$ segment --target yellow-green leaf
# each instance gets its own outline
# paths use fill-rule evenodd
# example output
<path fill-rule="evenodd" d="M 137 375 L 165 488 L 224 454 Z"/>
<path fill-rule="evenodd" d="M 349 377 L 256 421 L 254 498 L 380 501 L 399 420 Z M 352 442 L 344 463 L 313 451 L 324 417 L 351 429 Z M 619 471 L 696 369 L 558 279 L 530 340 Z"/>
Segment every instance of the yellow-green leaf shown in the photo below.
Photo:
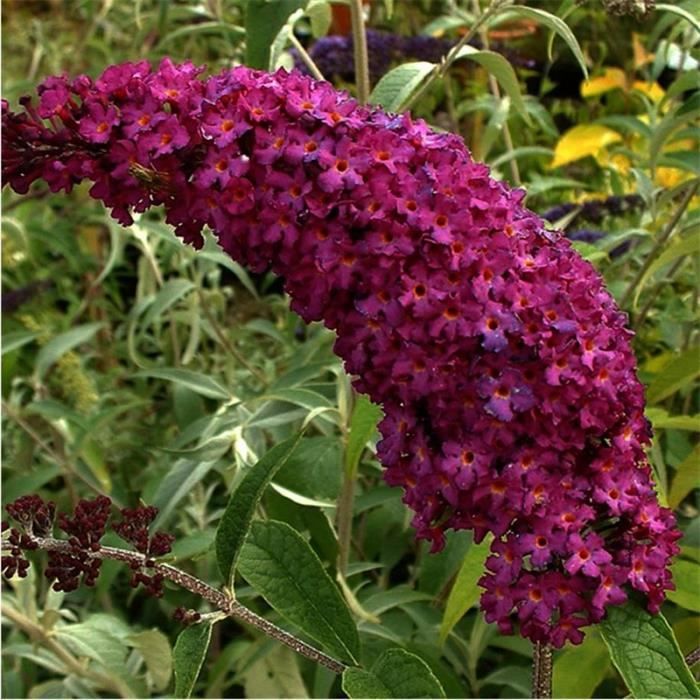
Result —
<path fill-rule="evenodd" d="M 640 92 L 646 96 L 654 102 L 659 102 L 665 97 L 665 92 L 661 86 L 655 81 L 651 82 L 643 81 L 634 81 L 632 85 L 632 90 Z"/>
<path fill-rule="evenodd" d="M 676 469 L 676 473 L 672 483 L 668 497 L 669 507 L 675 509 L 692 489 L 697 488 L 700 476 L 700 445 L 696 445 L 691 452 Z"/>
<path fill-rule="evenodd" d="M 646 393 L 648 404 L 655 404 L 673 394 L 680 389 L 691 384 L 700 374 L 700 347 L 695 346 L 673 357 L 668 363 L 664 365 L 660 372 L 649 385 Z"/>
<path fill-rule="evenodd" d="M 479 596 L 478 580 L 483 573 L 484 561 L 488 552 L 491 540 L 490 535 L 478 545 L 473 543 L 467 552 L 448 599 L 439 634 L 440 642 L 444 643 L 453 627 L 476 602 Z"/>
<path fill-rule="evenodd" d="M 700 596 L 698 596 L 698 589 L 700 582 L 700 565 L 699 563 L 683 559 L 679 559 L 672 564 L 671 569 L 675 590 L 667 592 L 667 598 L 679 606 L 694 612 L 700 612 Z"/>
<path fill-rule="evenodd" d="M 557 657 L 553 667 L 553 697 L 558 698 L 590 698 L 593 692 L 602 681 L 610 669 L 610 660 L 608 650 L 603 641 L 592 633 L 587 634 L 582 644 L 567 648 L 561 655 Z"/>
<path fill-rule="evenodd" d="M 588 156 L 596 156 L 608 146 L 621 140 L 621 134 L 609 128 L 599 125 L 580 125 L 574 127 L 563 134 L 557 143 L 555 149 L 554 158 L 549 168 L 555 168 L 579 160 Z"/>
<path fill-rule="evenodd" d="M 609 67 L 604 70 L 604 74 L 585 81 L 581 84 L 580 92 L 582 97 L 590 97 L 599 95 L 617 89 L 626 89 L 626 77 L 624 71 L 618 68 Z"/>

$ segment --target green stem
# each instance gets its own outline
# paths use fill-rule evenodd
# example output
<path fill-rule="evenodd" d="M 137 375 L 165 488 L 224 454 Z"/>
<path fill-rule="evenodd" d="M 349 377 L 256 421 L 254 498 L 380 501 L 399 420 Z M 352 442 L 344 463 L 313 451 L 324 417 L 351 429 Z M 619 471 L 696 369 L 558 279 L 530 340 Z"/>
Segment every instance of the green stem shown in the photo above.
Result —
<path fill-rule="evenodd" d="M 490 4 L 470 29 L 450 51 L 440 64 L 436 66 L 423 83 L 420 89 L 414 93 L 402 107 L 403 110 L 408 110 L 425 94 L 434 81 L 445 76 L 451 66 L 457 58 L 461 49 L 471 41 L 476 35 L 485 22 L 504 8 L 511 4 L 512 0 L 491 0 Z"/>
<path fill-rule="evenodd" d="M 514 145 L 507 119 L 503 122 L 503 135 L 507 153 L 512 154 L 514 150 Z M 516 158 L 510 158 L 510 164 L 511 174 L 513 185 L 517 187 L 521 185 L 521 179 Z M 497 81 L 493 75 L 489 72 L 488 77 L 490 91 L 496 100 L 500 102 L 502 98 L 499 85 Z M 485 50 L 489 50 L 489 45 L 488 32 L 482 27 L 479 32 L 482 43 Z M 476 18 L 480 18 L 480 8 L 478 0 L 473 0 L 473 7 Z"/>
<path fill-rule="evenodd" d="M 338 544 L 339 549 L 338 560 L 338 570 L 343 578 L 346 576 L 347 568 L 349 562 L 351 545 L 354 496 L 355 484 L 355 475 L 349 474 L 345 471 L 337 508 Z"/>
<path fill-rule="evenodd" d="M 358 102 L 363 105 L 368 102 L 370 91 L 370 81 L 369 72 L 368 53 L 362 0 L 350 0 L 354 54 L 354 64 L 356 80 Z"/>
<path fill-rule="evenodd" d="M 302 60 L 312 74 L 314 78 L 321 81 L 325 81 L 325 78 L 320 70 L 309 54 L 302 45 L 292 31 L 290 31 L 289 38 L 290 43 L 294 46 Z"/>
<path fill-rule="evenodd" d="M 667 242 L 691 201 L 700 187 L 700 180 L 696 180 L 686 191 L 677 209 L 668 223 L 652 249 L 647 256 L 642 266 L 639 270 L 620 301 L 619 306 L 624 308 L 632 298 L 644 276 Z"/>

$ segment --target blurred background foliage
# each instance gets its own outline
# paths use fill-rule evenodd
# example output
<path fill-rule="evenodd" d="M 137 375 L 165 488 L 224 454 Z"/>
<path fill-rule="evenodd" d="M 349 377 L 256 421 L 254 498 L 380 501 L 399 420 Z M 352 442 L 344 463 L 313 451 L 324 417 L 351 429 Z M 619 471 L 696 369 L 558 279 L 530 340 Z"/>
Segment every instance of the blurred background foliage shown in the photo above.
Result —
<path fill-rule="evenodd" d="M 178 536 L 170 560 L 215 585 L 221 584 L 212 549 L 213 534 L 231 489 L 268 449 L 307 424 L 307 434 L 260 504 L 265 516 L 287 522 L 303 534 L 334 575 L 339 551 L 337 516 L 356 398 L 332 349 L 333 335 L 318 324 L 307 327 L 288 309 L 279 281 L 268 275 L 251 275 L 221 253 L 212 239 L 200 253 L 180 245 L 157 212 L 143 215 L 128 230 L 117 225 L 81 186 L 65 197 L 36 186 L 25 198 L 2 191 L 2 333 L 3 505 L 24 493 L 38 492 L 67 509 L 80 498 L 105 493 L 121 508 L 143 501 L 161 509 L 156 525 Z M 590 77 L 585 81 L 568 46 L 537 23 L 517 16 L 489 26 L 480 41 L 493 43 L 514 65 L 529 124 L 479 65 L 461 61 L 414 104 L 414 111 L 436 127 L 456 131 L 497 176 L 528 189 L 528 205 L 574 238 L 581 253 L 597 266 L 638 332 L 634 342 L 656 437 L 651 453 L 661 500 L 675 508 L 685 535 L 675 574 L 677 589 L 663 609 L 685 653 L 698 645 L 700 533 L 697 486 L 699 447 L 698 265 L 700 249 L 698 40 L 699 0 L 676 3 L 685 14 L 661 9 L 644 18 L 609 16 L 598 1 L 530 1 L 526 4 L 565 18 L 581 45 Z M 344 588 L 359 622 L 365 662 L 390 646 L 401 646 L 425 659 L 450 697 L 528 697 L 531 647 L 518 637 L 503 637 L 473 608 L 446 627 L 443 618 L 452 583 L 471 544 L 468 533 L 451 533 L 445 551 L 432 557 L 414 540 L 400 491 L 385 486 L 372 448 L 376 435 L 370 438 L 359 462 Z M 200 601 L 173 587 L 158 601 L 128 588 L 128 570 L 108 561 L 96 589 L 56 594 L 39 575 L 10 582 L 3 599 L 3 697 L 158 696 L 171 688 L 171 649 L 180 628 L 171 618 L 176 606 L 199 607 Z M 106 65 L 127 60 L 191 59 L 213 71 L 244 62 L 256 30 L 241 0 L 4 0 L 2 95 L 13 103 L 47 74 L 98 74 Z M 229 619 L 215 626 L 211 647 L 195 692 L 198 697 L 339 697 L 339 682 L 332 674 Z M 370 27 L 395 34 L 457 40 L 486 4 L 456 0 L 374 0 L 366 5 Z M 594 629 L 583 645 L 556 654 L 554 691 L 558 697 L 625 697 L 626 691 Z M 348 34 L 347 7 L 314 1 L 315 8 L 295 21 L 294 40 L 311 50 L 325 33 Z M 279 624 L 278 616 L 241 580 L 238 598 Z M 291 67 L 293 59 L 283 35 L 272 55 L 273 64 Z M 334 79 L 339 86 L 354 89 L 347 76 Z"/>

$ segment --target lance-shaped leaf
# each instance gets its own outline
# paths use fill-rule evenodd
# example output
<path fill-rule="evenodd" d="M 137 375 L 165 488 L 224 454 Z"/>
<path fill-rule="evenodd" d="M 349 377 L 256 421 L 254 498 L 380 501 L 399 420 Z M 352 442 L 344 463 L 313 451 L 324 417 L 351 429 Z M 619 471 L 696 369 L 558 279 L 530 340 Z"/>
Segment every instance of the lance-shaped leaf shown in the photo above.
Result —
<path fill-rule="evenodd" d="M 498 82 L 507 94 L 511 102 L 527 124 L 531 124 L 531 120 L 526 108 L 522 95 L 517 77 L 510 63 L 500 54 L 487 50 L 479 50 L 469 45 L 465 45 L 459 51 L 456 58 L 467 58 L 476 62 L 488 71 Z"/>
<path fill-rule="evenodd" d="M 190 698 L 196 681 L 207 654 L 212 632 L 213 623 L 202 622 L 184 629 L 179 635 L 173 650 L 173 665 L 176 678 L 174 696 L 176 698 Z"/>
<path fill-rule="evenodd" d="M 252 525 L 239 557 L 238 570 L 243 576 L 265 599 L 281 615 L 307 635 L 322 644 L 332 655 L 356 664 L 359 651 L 359 639 L 356 627 L 344 600 L 316 554 L 302 536 L 286 523 L 275 521 L 256 521 Z"/>
<path fill-rule="evenodd" d="M 484 562 L 487 555 L 492 537 L 490 535 L 479 544 L 472 544 L 466 554 L 448 599 L 440 630 L 440 644 L 444 643 L 453 627 L 476 602 L 479 596 L 478 581 L 484 571 Z"/>
<path fill-rule="evenodd" d="M 374 404 L 365 396 L 361 395 L 357 399 L 352 414 L 347 447 L 345 453 L 345 471 L 350 476 L 354 476 L 362 454 L 367 442 L 375 432 L 378 421 L 382 413 L 380 408 Z"/>
<path fill-rule="evenodd" d="M 297 446 L 301 438 L 301 432 L 294 437 L 287 440 L 272 448 L 248 472 L 231 496 L 216 532 L 215 545 L 218 564 L 224 579 L 232 589 L 236 565 L 242 546 L 248 532 L 256 508 L 266 488 L 277 472 L 286 462 Z"/>
<path fill-rule="evenodd" d="M 369 671 L 358 668 L 349 668 L 343 673 L 342 690 L 351 698 L 444 698 L 445 694 L 441 684 L 427 664 L 417 656 L 399 648 L 395 648 L 385 651 Z"/>
<path fill-rule="evenodd" d="M 399 112 L 403 105 L 407 103 L 410 98 L 432 71 L 436 68 L 435 64 L 428 62 L 409 62 L 398 66 L 387 73 L 382 77 L 373 90 L 369 99 L 371 103 L 380 105 L 390 112 Z"/>
<path fill-rule="evenodd" d="M 669 624 L 661 614 L 651 616 L 637 601 L 629 601 L 624 607 L 610 607 L 607 617 L 600 625 L 603 638 L 609 649 L 612 660 L 635 698 L 700 698 L 697 685 L 684 659 Z"/>

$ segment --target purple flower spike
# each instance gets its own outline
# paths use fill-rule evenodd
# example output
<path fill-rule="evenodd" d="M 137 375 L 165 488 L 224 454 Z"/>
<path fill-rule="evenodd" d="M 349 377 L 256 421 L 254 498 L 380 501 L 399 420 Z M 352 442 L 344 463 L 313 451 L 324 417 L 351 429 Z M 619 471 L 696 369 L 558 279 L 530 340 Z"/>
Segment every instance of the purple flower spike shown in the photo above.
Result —
<path fill-rule="evenodd" d="M 43 177 L 54 190 L 67 190 L 85 178 L 94 182 L 91 192 L 125 225 L 152 205 L 165 205 L 166 219 L 187 242 L 200 246 L 202 228 L 208 224 L 226 252 L 255 271 L 270 269 L 283 277 L 295 311 L 307 321 L 321 320 L 338 335 L 335 347 L 356 387 L 385 409 L 378 452 L 389 484 L 402 486 L 418 535 L 440 550 L 448 529 L 472 529 L 477 542 L 492 532 L 495 537 L 481 582 L 486 619 L 511 632 L 558 646 L 583 640 L 582 626 L 601 620 L 606 606 L 621 603 L 631 588 L 643 592 L 655 612 L 672 586 L 668 565 L 680 538 L 672 512 L 658 506 L 644 449 L 651 437 L 625 319 L 593 268 L 572 250 L 570 243 L 522 206 L 523 193 L 490 178 L 487 166 L 475 163 L 459 137 L 433 132 L 424 122 L 359 105 L 326 83 L 282 71 L 273 75 L 239 67 L 201 81 L 198 68 L 165 60 L 155 72 L 143 63 L 110 67 L 98 81 L 51 78 L 39 89 L 47 124 L 26 99 L 20 113 L 3 104 L 3 177 L 19 193 Z"/>

